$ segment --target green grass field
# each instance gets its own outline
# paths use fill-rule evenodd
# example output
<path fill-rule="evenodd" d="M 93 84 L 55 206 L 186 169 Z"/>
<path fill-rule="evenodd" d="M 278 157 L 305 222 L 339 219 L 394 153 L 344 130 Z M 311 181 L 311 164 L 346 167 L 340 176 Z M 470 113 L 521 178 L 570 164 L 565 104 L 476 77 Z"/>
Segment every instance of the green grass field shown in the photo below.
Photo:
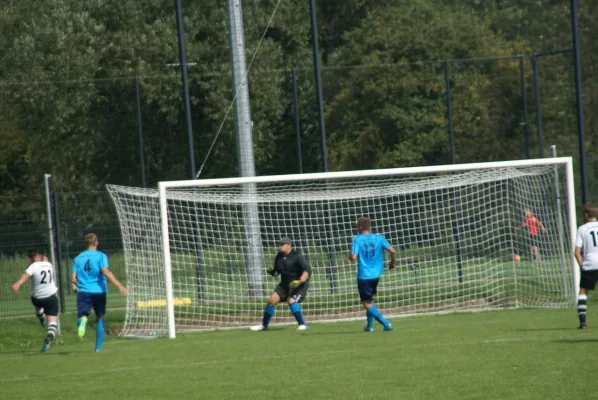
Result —
<path fill-rule="evenodd" d="M 379 326 L 374 333 L 362 332 L 363 321 L 322 324 L 311 324 L 306 332 L 298 332 L 290 325 L 272 327 L 270 331 L 257 333 L 246 330 L 230 330 L 179 335 L 175 340 L 161 339 L 149 340 L 123 339 L 114 335 L 107 336 L 102 353 L 94 353 L 95 330 L 92 323 L 84 340 L 76 338 L 74 314 L 62 315 L 63 334 L 48 353 L 39 353 L 45 331 L 34 317 L 0 320 L 1 399 L 97 398 L 108 399 L 241 399 L 288 398 L 313 399 L 545 399 L 596 398 L 592 379 L 598 363 L 595 356 L 598 339 L 598 311 L 598 302 L 591 296 L 589 307 L 588 330 L 578 331 L 575 309 L 544 309 L 497 311 L 411 317 L 391 320 L 396 330 L 384 333 Z M 122 323 L 124 313 L 112 311 L 108 313 L 107 328 L 112 331 Z"/>

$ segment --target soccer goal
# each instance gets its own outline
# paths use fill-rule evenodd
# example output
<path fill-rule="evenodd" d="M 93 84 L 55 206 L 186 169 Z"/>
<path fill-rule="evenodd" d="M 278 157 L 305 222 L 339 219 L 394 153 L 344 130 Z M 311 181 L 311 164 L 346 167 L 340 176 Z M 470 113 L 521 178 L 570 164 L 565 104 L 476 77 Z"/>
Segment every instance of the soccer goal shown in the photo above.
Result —
<path fill-rule="evenodd" d="M 222 179 L 161 182 L 157 190 L 108 185 L 119 215 L 125 253 L 127 285 L 129 289 L 124 335 L 141 337 L 160 336 L 175 337 L 176 332 L 249 326 L 260 322 L 265 302 L 278 281 L 264 272 L 272 266 L 281 236 L 288 236 L 309 261 L 313 271 L 309 293 L 302 305 L 307 322 L 355 319 L 365 316 L 356 291 L 356 264 L 347 259 L 358 216 L 370 215 L 373 232 L 384 234 L 397 251 L 397 269 L 386 271 L 380 282 L 376 304 L 387 316 L 525 307 L 566 307 L 574 304 L 576 275 L 572 248 L 576 230 L 572 159 L 560 158 L 424 167 Z M 532 237 L 524 223 L 528 211 L 545 227 Z M 282 304 L 272 323 L 289 323 L 295 320 Z"/>

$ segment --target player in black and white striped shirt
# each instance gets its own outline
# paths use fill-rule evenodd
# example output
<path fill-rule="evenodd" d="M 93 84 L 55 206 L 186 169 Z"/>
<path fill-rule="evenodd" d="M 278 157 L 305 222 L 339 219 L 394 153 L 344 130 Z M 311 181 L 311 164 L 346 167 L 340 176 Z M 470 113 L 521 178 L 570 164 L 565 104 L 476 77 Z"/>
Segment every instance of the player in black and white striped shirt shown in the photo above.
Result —
<path fill-rule="evenodd" d="M 54 269 L 52 265 L 42 253 L 34 249 L 28 250 L 28 256 L 31 263 L 21 277 L 12 286 L 13 292 L 17 293 L 22 285 L 31 278 L 31 300 L 36 310 L 36 314 L 44 326 L 47 319 L 48 327 L 47 334 L 42 348 L 42 352 L 47 352 L 57 332 L 58 301 L 57 294 L 58 289 L 55 278 Z"/>
<path fill-rule="evenodd" d="M 575 257 L 581 269 L 581 277 L 577 308 L 580 323 L 579 328 L 584 330 L 586 326 L 587 296 L 587 291 L 594 290 L 598 281 L 598 224 L 597 220 L 598 214 L 598 207 L 589 203 L 584 205 L 584 219 L 587 222 L 578 228 L 575 246 Z"/>

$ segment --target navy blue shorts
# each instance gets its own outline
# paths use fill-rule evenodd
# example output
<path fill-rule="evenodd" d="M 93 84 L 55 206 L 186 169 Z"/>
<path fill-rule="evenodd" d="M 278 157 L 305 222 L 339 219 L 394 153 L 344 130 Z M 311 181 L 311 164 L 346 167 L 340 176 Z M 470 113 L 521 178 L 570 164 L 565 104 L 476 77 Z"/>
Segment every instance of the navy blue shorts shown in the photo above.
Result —
<path fill-rule="evenodd" d="M 90 293 L 78 292 L 77 297 L 77 305 L 78 317 L 88 316 L 93 308 L 96 317 L 101 317 L 105 315 L 106 307 L 106 293 Z"/>
<path fill-rule="evenodd" d="M 379 282 L 379 278 L 374 279 L 364 280 L 358 279 L 358 288 L 361 301 L 362 300 L 373 300 L 373 296 L 377 294 L 377 287 Z"/>

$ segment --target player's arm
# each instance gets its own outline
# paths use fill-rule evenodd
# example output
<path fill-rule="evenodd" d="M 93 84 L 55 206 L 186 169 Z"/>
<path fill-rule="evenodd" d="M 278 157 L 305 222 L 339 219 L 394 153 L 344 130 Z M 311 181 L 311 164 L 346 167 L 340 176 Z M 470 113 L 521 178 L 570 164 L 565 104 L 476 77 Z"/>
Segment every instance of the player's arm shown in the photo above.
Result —
<path fill-rule="evenodd" d="M 391 256 L 391 260 L 389 264 L 389 269 L 391 269 L 395 268 L 396 264 L 396 252 L 392 246 L 384 249 L 389 252 Z"/>
<path fill-rule="evenodd" d="M 391 260 L 388 265 L 390 269 L 394 269 L 396 265 L 396 252 L 392 246 L 390 244 L 386 238 L 385 237 L 382 243 L 382 247 L 384 250 L 389 252 L 391 256 Z"/>
<path fill-rule="evenodd" d="M 542 223 L 542 221 L 541 223 L 538 219 L 538 224 L 544 234 L 545 232 L 546 234 L 547 230 Z"/>
<path fill-rule="evenodd" d="M 581 253 L 582 248 L 576 246 L 575 249 L 575 259 L 576 259 L 579 266 L 581 267 L 583 263 L 583 259 Z"/>
<path fill-rule="evenodd" d="M 105 267 L 101 269 L 102 274 L 113 284 L 118 288 L 121 295 L 126 296 L 127 296 L 128 292 L 125 286 L 121 284 L 107 267 Z"/>
<path fill-rule="evenodd" d="M 71 289 L 74 291 L 72 292 L 77 292 L 78 290 L 78 286 L 77 267 L 77 262 L 76 259 L 73 263 L 71 277 Z"/>
<path fill-rule="evenodd" d="M 292 289 L 299 287 L 299 286 L 304 284 L 308 279 L 310 275 L 307 271 L 303 271 L 299 279 L 298 280 L 294 280 L 289 283 L 289 288 Z"/>
<path fill-rule="evenodd" d="M 73 288 L 76 288 L 78 284 L 77 273 L 77 259 L 75 259 L 72 265 L 71 276 L 71 283 L 73 286 Z"/>
<path fill-rule="evenodd" d="M 28 275 L 30 274 L 26 272 L 21 275 L 21 276 L 11 287 L 13 292 L 16 293 L 17 293 L 22 285 L 30 279 L 31 275 Z"/>
<path fill-rule="evenodd" d="M 303 256 L 299 255 L 297 258 L 297 262 L 302 272 L 298 280 L 294 280 L 289 283 L 289 288 L 293 289 L 302 285 L 308 280 L 311 274 L 311 268 L 308 262 Z"/>
<path fill-rule="evenodd" d="M 578 227 L 575 243 L 575 259 L 577 260 L 578 264 L 581 268 L 583 262 L 583 258 L 582 257 L 581 252 L 583 245 L 583 236 L 582 227 Z"/>
<path fill-rule="evenodd" d="M 352 248 L 348 255 L 348 259 L 351 261 L 356 261 L 358 256 L 358 248 L 356 243 L 355 242 L 355 237 L 352 242 Z"/>
<path fill-rule="evenodd" d="M 274 263 L 272 268 L 267 270 L 267 273 L 272 276 L 275 277 L 281 274 L 277 267 L 277 261 L 278 257 L 279 256 L 275 257 Z"/>
<path fill-rule="evenodd" d="M 301 255 L 299 255 L 298 258 L 298 262 L 300 266 L 302 273 L 299 279 L 301 283 L 301 284 L 308 280 L 311 275 L 311 268 L 307 260 Z"/>
<path fill-rule="evenodd" d="M 76 272 L 72 272 L 71 275 L 71 289 L 75 292 L 79 291 L 78 290 L 78 281 L 77 274 Z"/>

